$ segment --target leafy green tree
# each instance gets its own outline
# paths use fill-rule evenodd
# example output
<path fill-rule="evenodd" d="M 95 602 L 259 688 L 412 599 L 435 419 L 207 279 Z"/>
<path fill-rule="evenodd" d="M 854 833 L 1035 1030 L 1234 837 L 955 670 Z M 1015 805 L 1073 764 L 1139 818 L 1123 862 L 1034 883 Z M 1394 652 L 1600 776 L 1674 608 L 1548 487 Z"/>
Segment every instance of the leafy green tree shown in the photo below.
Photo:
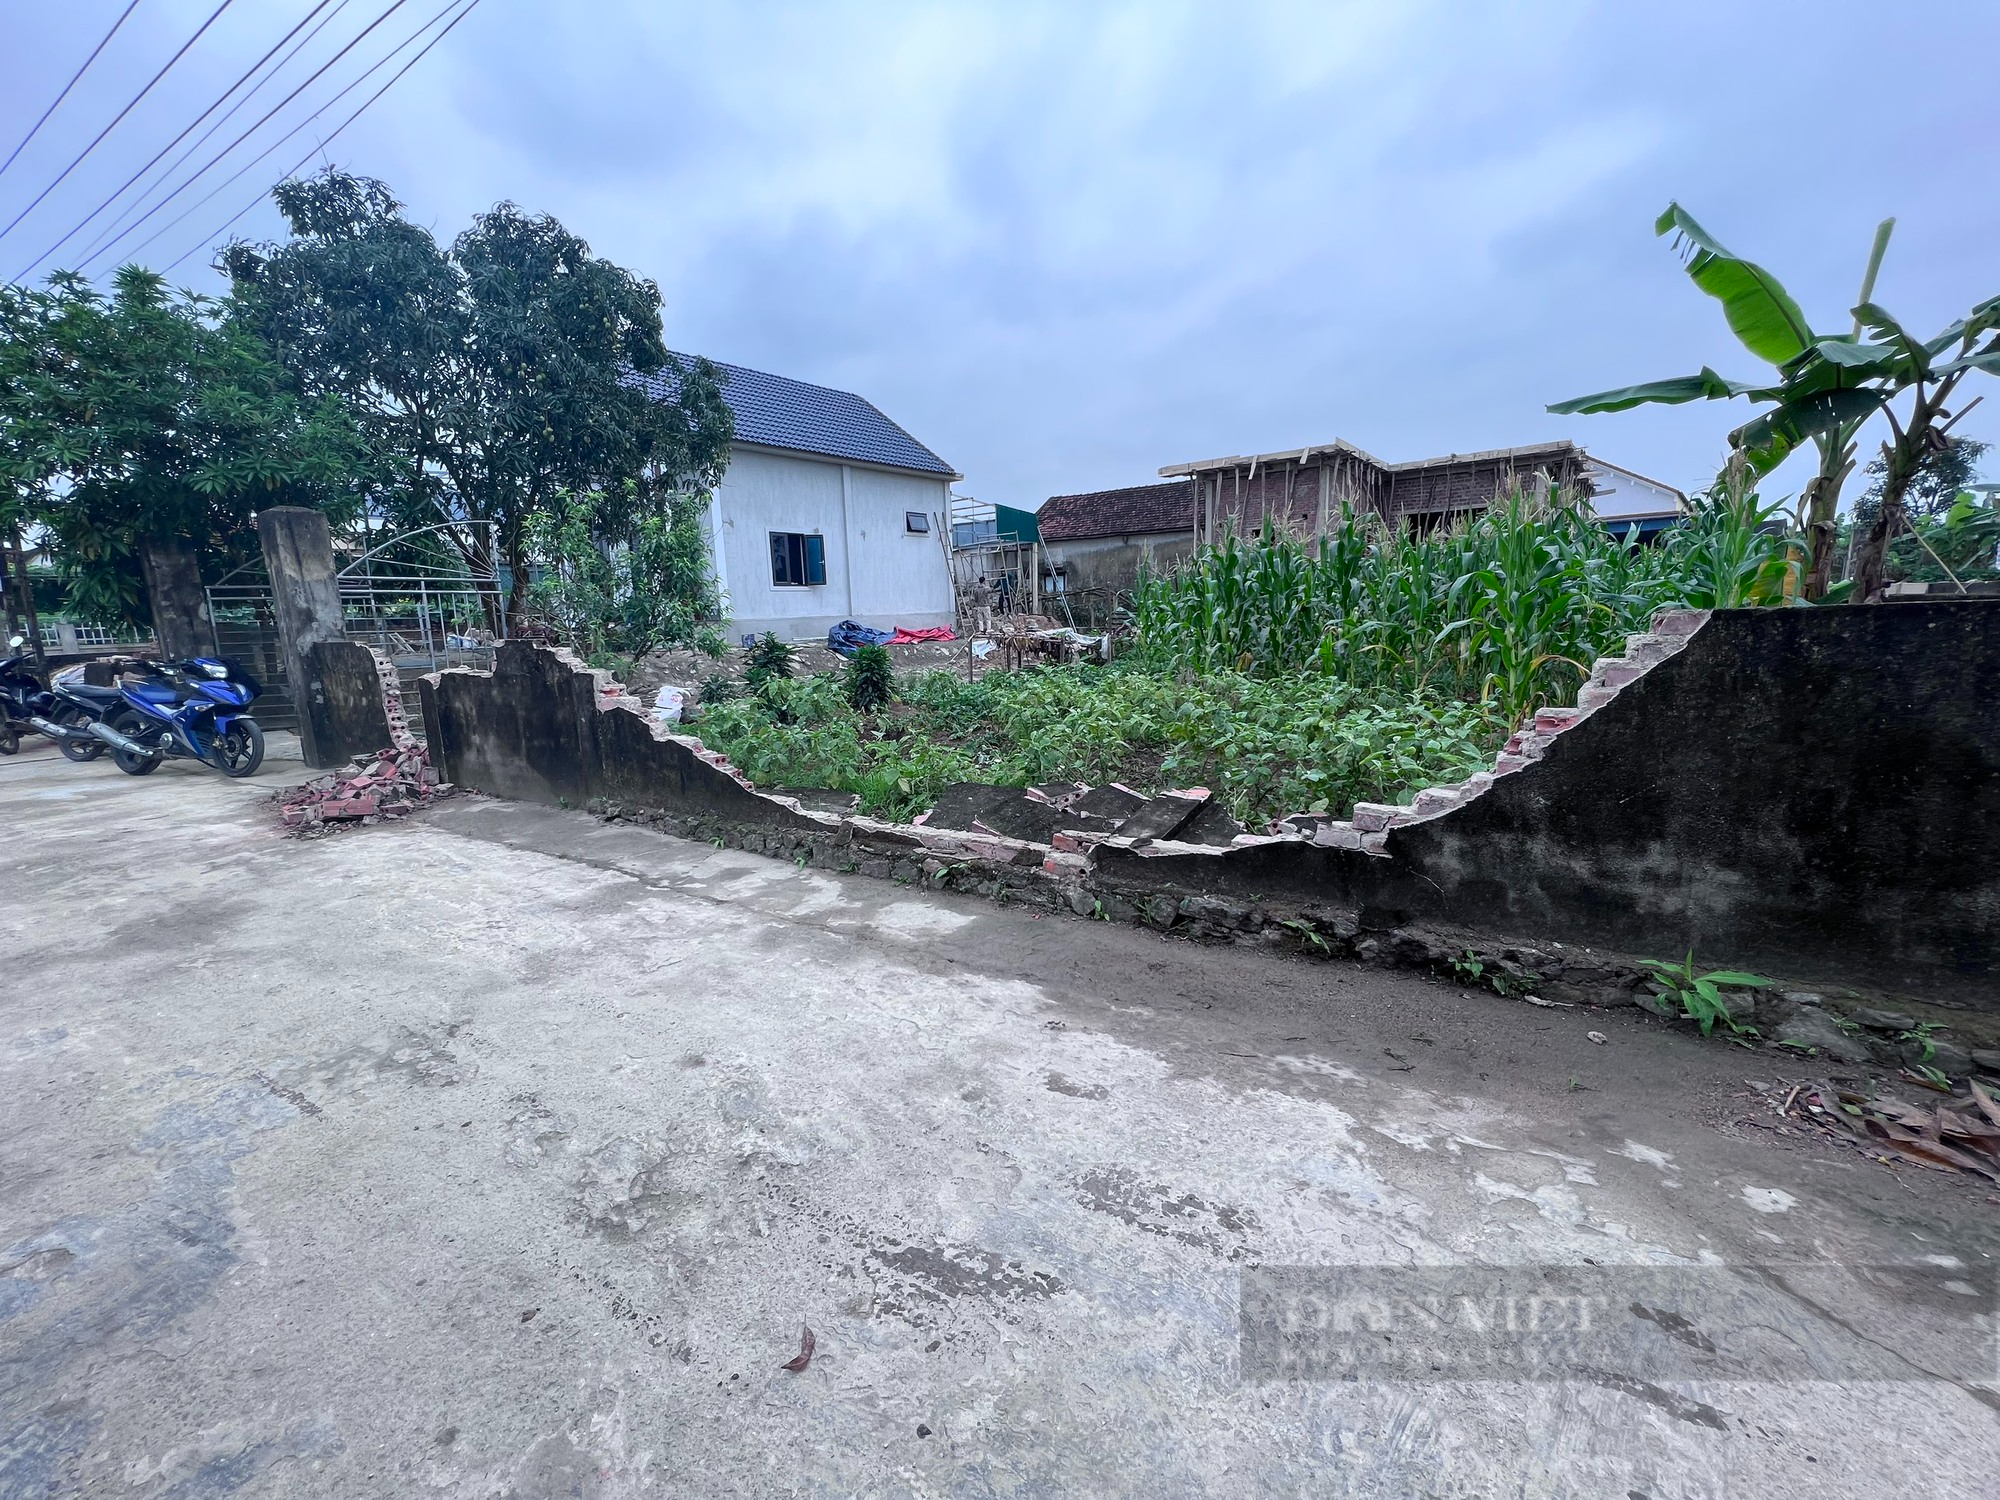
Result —
<path fill-rule="evenodd" d="M 671 645 L 697 644 L 706 623 L 718 617 L 722 603 L 709 563 L 698 498 L 688 496 L 670 497 L 665 507 L 639 513 L 630 495 L 608 505 L 602 496 L 564 497 L 557 510 L 534 513 L 527 522 L 528 552 L 543 564 L 542 577 L 531 586 L 530 601 L 592 660 L 619 653 L 634 665 L 646 652 Z"/>
<path fill-rule="evenodd" d="M 716 373 L 704 360 L 682 369 L 663 345 L 658 287 L 599 257 L 554 219 L 503 203 L 477 219 L 448 249 L 408 219 L 384 184 L 331 169 L 273 190 L 291 237 L 275 246 L 232 245 L 223 255 L 241 315 L 263 335 L 306 394 L 342 397 L 399 477 L 385 499 L 388 520 L 410 529 L 445 523 L 460 555 L 478 571 L 511 568 L 510 612 L 527 602 L 532 518 L 557 515 L 566 495 L 597 495 L 583 524 L 596 535 L 641 538 L 640 522 L 650 518 L 678 536 L 681 499 L 711 489 L 726 465 L 731 427 Z M 640 376 L 657 376 L 668 394 L 661 400 L 637 384 Z"/>
<path fill-rule="evenodd" d="M 1968 488 L 1978 479 L 1979 464 L 1990 445 L 1973 439 L 1953 438 L 1923 457 L 1905 495 L 1905 509 L 1913 516 L 1937 516 L 1949 511 Z M 1878 454 L 1863 470 L 1871 481 L 1852 509 L 1855 521 L 1871 524 L 1879 514 L 1887 473 L 1886 458 Z"/>
<path fill-rule="evenodd" d="M 794 652 L 792 646 L 772 632 L 767 632 L 755 640 L 748 652 L 745 679 L 750 688 L 760 688 L 769 682 L 789 679 L 795 671 Z"/>
<path fill-rule="evenodd" d="M 0 287 L 0 467 L 7 509 L 35 528 L 67 586 L 70 609 L 87 621 L 145 626 L 157 622 L 163 579 L 224 571 L 256 552 L 251 510 L 277 504 L 316 505 L 338 514 L 358 503 L 354 475 L 363 465 L 360 439 L 338 400 L 301 402 L 255 336 L 213 299 L 173 291 L 153 272 L 129 265 L 118 272 L 108 298 L 74 273 L 58 273 L 40 288 Z"/>
<path fill-rule="evenodd" d="M 895 680 L 893 660 L 885 646 L 865 644 L 857 647 L 844 672 L 844 689 L 848 702 L 857 711 L 868 712 L 889 703 L 894 696 Z"/>

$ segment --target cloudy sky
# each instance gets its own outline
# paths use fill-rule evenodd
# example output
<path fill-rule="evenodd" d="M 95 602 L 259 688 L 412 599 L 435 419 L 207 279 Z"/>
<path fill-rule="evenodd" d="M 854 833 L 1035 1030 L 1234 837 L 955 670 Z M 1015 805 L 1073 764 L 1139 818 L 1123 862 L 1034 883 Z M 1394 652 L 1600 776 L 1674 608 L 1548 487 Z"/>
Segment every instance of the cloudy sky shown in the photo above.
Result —
<path fill-rule="evenodd" d="M 1650 224 L 1677 197 L 1727 244 L 1778 272 L 1822 329 L 1844 327 L 1875 222 L 1899 218 L 1877 296 L 1917 326 L 1937 325 L 2000 289 L 2000 110 L 1985 67 L 2000 45 L 2000 7 L 1987 0 L 1516 0 L 1177 3 L 695 4 L 650 0 L 485 0 L 323 156 L 383 180 L 444 239 L 501 198 L 553 213 L 601 252 L 660 283 L 672 346 L 864 393 L 967 475 L 960 491 L 1018 506 L 1060 492 L 1147 481 L 1163 463 L 1347 439 L 1391 461 L 1571 436 L 1612 460 L 1690 488 L 1712 473 L 1740 409 L 1698 407 L 1566 420 L 1544 414 L 1548 401 L 1701 366 L 1757 374 Z M 329 0 L 304 51 L 188 163 L 198 166 L 384 13 L 388 17 L 207 177 L 92 264 L 130 255 L 212 289 L 208 250 L 230 220 L 413 53 L 413 45 L 178 224 L 183 211 L 436 15 L 443 0 Z M 316 5 L 317 0 L 233 0 L 136 109 L 0 242 L 0 276 L 15 275 L 72 229 Z M 210 16 L 220 0 L 141 0 L 82 81 L 0 179 L 0 222 L 16 218 Z M 0 154 L 13 149 L 129 0 L 0 0 Z M 75 263 L 123 201 L 38 266 Z M 267 238 L 277 216 L 259 203 L 230 232 Z M 1959 430 L 2000 441 L 2000 398 Z"/>

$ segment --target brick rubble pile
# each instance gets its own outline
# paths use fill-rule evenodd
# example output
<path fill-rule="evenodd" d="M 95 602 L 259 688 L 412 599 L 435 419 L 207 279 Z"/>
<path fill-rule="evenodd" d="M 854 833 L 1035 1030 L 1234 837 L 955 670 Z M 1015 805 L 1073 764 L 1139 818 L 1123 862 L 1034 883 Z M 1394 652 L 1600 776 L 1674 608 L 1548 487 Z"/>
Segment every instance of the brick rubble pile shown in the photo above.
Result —
<path fill-rule="evenodd" d="M 399 818 L 452 792 L 451 784 L 440 782 L 423 745 L 414 741 L 406 747 L 383 749 L 372 758 L 339 772 L 329 773 L 275 795 L 286 829 L 301 835 L 329 831 L 329 825 L 377 822 L 384 818 Z"/>
<path fill-rule="evenodd" d="M 399 818 L 452 792 L 451 784 L 440 782 L 423 743 L 410 730 L 402 703 L 399 675 L 393 661 L 380 651 L 373 651 L 392 745 L 340 771 L 326 774 L 275 795 L 286 830 L 298 837 L 329 833 L 334 827 L 376 823 L 384 818 Z"/>

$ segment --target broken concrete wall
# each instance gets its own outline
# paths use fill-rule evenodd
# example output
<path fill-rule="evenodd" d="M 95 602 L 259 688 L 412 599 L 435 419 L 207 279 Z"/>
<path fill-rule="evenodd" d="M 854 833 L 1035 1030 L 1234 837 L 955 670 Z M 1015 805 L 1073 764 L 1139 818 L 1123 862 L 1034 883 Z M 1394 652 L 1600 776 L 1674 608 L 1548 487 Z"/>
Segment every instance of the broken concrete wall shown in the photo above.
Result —
<path fill-rule="evenodd" d="M 1601 664 L 1577 711 L 1547 713 L 1501 757 L 1500 775 L 1418 798 L 1417 809 L 1357 809 L 1350 849 L 1284 839 L 1217 851 L 1102 846 L 1093 862 L 1107 886 L 1326 902 L 1358 911 L 1365 925 L 1391 930 L 1412 921 L 1511 933 L 1676 959 L 1692 949 L 1700 961 L 2000 1010 L 2000 603 L 1969 600 L 1862 607 L 1728 611 L 1663 619 L 1666 634 L 1637 638 L 1632 659 Z"/>
<path fill-rule="evenodd" d="M 568 652 L 511 641 L 498 647 L 492 673 L 452 670 L 429 676 L 419 685 L 432 761 L 447 782 L 495 796 L 547 804 L 581 806 L 597 798 L 749 823 L 819 827 L 792 805 L 758 794 L 719 756 L 690 737 L 674 735 L 647 719 L 606 672 L 590 670 Z"/>
<path fill-rule="evenodd" d="M 1206 936 L 1253 936 L 1366 958 L 1444 965 L 1478 935 L 1505 936 L 1498 954 L 1527 972 L 1626 998 L 1638 972 L 1617 954 L 1676 958 L 1692 949 L 1704 965 L 1762 969 L 1794 983 L 1854 988 L 2000 1012 L 2000 600 L 1664 615 L 1619 658 L 1598 662 L 1574 709 L 1543 710 L 1487 771 L 1456 786 L 1422 790 L 1408 807 L 1358 805 L 1348 819 L 1286 818 L 1273 833 L 1240 833 L 1199 788 L 1138 801 L 1120 789 L 1027 789 L 1006 809 L 973 786 L 924 826 L 893 826 L 756 792 L 720 755 L 648 721 L 615 683 L 562 652 L 509 642 L 491 675 L 453 670 L 426 680 L 423 698 L 433 760 L 446 780 L 503 797 L 587 807 L 775 854 Z M 1504 943 L 1586 947 L 1600 956 L 1582 964 Z"/>
<path fill-rule="evenodd" d="M 315 756 L 309 763 L 317 767 L 337 766 L 398 742 L 397 731 L 403 729 L 400 703 L 395 706 L 396 723 L 391 725 L 388 705 L 393 691 L 386 692 L 382 673 L 387 669 L 389 689 L 393 690 L 394 666 L 365 644 L 342 640 L 323 640 L 304 646 L 298 700 L 302 741 L 311 740 Z"/>

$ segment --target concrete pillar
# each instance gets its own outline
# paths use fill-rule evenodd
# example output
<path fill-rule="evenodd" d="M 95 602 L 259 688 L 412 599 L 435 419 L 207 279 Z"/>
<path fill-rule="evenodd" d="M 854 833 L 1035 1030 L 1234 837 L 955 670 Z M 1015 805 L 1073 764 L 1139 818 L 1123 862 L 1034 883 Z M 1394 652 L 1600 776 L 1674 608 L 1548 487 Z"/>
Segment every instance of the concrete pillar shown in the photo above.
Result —
<path fill-rule="evenodd" d="M 193 544 L 182 538 L 143 538 L 139 544 L 139 555 L 157 639 L 163 655 L 172 659 L 213 653 L 214 641 L 207 601 Z"/>
<path fill-rule="evenodd" d="M 324 717 L 315 713 L 312 649 L 317 643 L 344 639 L 343 620 L 328 523 L 323 513 L 303 507 L 274 507 L 258 513 L 258 533 L 269 576 L 281 658 L 298 716 L 303 759 L 310 768 L 326 768 L 342 764 L 351 752 L 339 739 L 315 728 Z"/>

